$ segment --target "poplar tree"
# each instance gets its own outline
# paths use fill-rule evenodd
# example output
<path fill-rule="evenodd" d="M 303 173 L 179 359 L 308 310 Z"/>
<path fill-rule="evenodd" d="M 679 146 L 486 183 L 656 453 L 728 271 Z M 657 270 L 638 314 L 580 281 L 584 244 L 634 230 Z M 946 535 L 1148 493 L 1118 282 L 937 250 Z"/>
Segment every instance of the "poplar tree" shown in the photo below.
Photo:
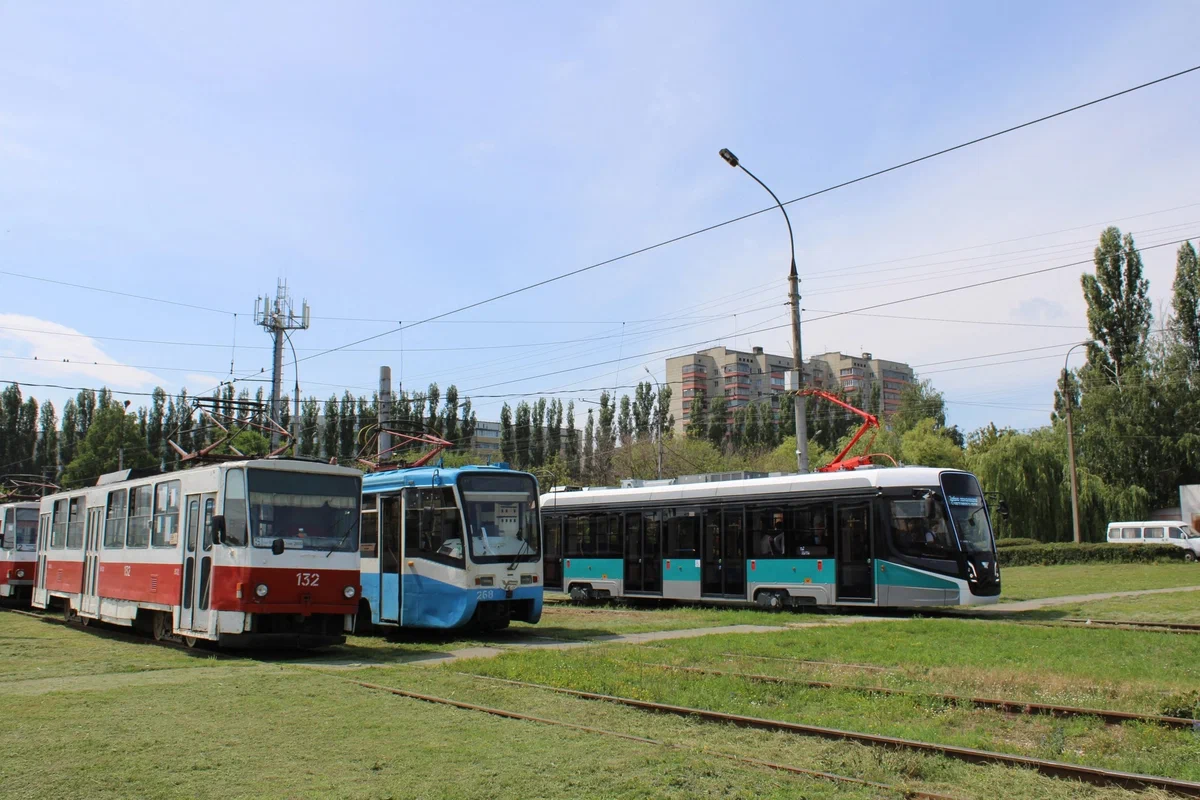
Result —
<path fill-rule="evenodd" d="M 595 480 L 594 475 L 595 471 L 594 456 L 595 430 L 593 411 L 589 407 L 583 441 L 582 476 L 584 481 L 591 483 Z"/>
<path fill-rule="evenodd" d="M 562 454 L 563 446 L 562 434 L 563 414 L 563 406 L 561 400 L 555 399 L 549 404 L 549 414 L 546 431 L 547 447 L 547 452 L 550 459 Z"/>
<path fill-rule="evenodd" d="M 688 422 L 686 432 L 687 438 L 698 439 L 704 439 L 708 436 L 707 419 L 707 403 L 704 390 L 698 388 L 691 399 L 689 410 Z"/>
<path fill-rule="evenodd" d="M 440 436 L 442 432 L 441 419 L 438 410 L 440 399 L 440 390 L 437 383 L 431 383 L 428 388 L 426 399 L 428 403 L 428 413 L 426 416 L 428 427 Z"/>
<path fill-rule="evenodd" d="M 711 444 L 719 450 L 724 450 L 726 438 L 728 434 L 728 423 L 727 419 L 728 411 L 726 398 L 722 395 L 716 395 L 709 404 L 708 413 L 709 419 L 707 437 Z"/>
<path fill-rule="evenodd" d="M 672 393 L 672 388 L 668 385 L 662 387 L 661 391 L 658 393 L 654 407 L 652 425 L 655 437 L 661 434 L 665 438 L 669 438 L 673 435 L 674 419 L 670 412 Z"/>
<path fill-rule="evenodd" d="M 459 410 L 458 391 L 456 385 L 452 384 L 446 390 L 444 406 L 443 419 L 441 427 L 443 437 L 454 444 L 454 449 L 466 449 L 470 443 L 461 441 L 462 436 L 459 429 Z"/>
<path fill-rule="evenodd" d="M 565 441 L 564 445 L 566 459 L 572 480 L 580 480 L 582 472 L 582 465 L 580 448 L 579 433 L 576 429 L 574 411 L 574 401 L 569 401 L 567 408 Z"/>
<path fill-rule="evenodd" d="M 356 436 L 356 400 L 349 391 L 345 390 L 340 404 L 339 435 L 339 447 L 338 451 L 341 461 L 352 462 L 357 455 Z"/>
<path fill-rule="evenodd" d="M 507 402 L 502 407 L 500 416 L 501 434 L 501 456 L 503 461 L 511 465 L 517 465 L 517 453 L 512 410 Z"/>
<path fill-rule="evenodd" d="M 650 437 L 651 426 L 655 409 L 655 396 L 650 381 L 639 382 L 635 390 L 632 409 L 634 433 L 639 441 L 648 441 Z"/>
<path fill-rule="evenodd" d="M 309 397 L 302 402 L 301 410 L 299 454 L 303 456 L 314 457 L 318 455 L 317 443 L 319 419 L 319 404 L 315 397 Z"/>
<path fill-rule="evenodd" d="M 618 417 L 618 439 L 622 446 L 628 446 L 632 441 L 634 430 L 634 426 L 632 412 L 632 404 L 628 395 L 622 395 L 620 403 L 620 409 Z"/>
<path fill-rule="evenodd" d="M 324 458 L 336 460 L 339 454 L 340 420 L 338 397 L 334 394 L 325 402 L 324 411 L 324 425 L 322 439 L 322 449 Z"/>
<path fill-rule="evenodd" d="M 61 436 L 59 440 L 59 449 L 58 460 L 61 465 L 69 464 L 74 457 L 77 445 L 79 424 L 78 413 L 78 407 L 74 399 L 68 399 L 64 405 L 61 426 Z"/>
<path fill-rule="evenodd" d="M 527 402 L 521 401 L 517 406 L 514 433 L 516 448 L 517 465 L 524 470 L 531 465 L 531 408 Z"/>
<path fill-rule="evenodd" d="M 58 470 L 58 423 L 54 406 L 49 400 L 42 405 L 39 417 L 39 429 L 34 460 L 34 471 L 43 477 L 56 478 Z"/>
<path fill-rule="evenodd" d="M 1172 302 L 1173 310 L 1172 331 L 1179 345 L 1186 356 L 1189 367 L 1193 370 L 1200 368 L 1200 263 L 1195 249 L 1190 242 L 1185 242 L 1178 250 Z"/>
<path fill-rule="evenodd" d="M 1119 384 L 1127 371 L 1136 367 L 1144 359 L 1152 309 L 1148 294 L 1148 281 L 1144 278 L 1141 258 L 1131 235 L 1122 236 L 1118 228 L 1109 226 L 1102 234 L 1094 254 L 1095 274 L 1085 273 L 1081 278 L 1091 336 L 1102 345 L 1089 344 L 1088 349 L 1088 365 L 1108 374 L 1107 379 Z"/>
<path fill-rule="evenodd" d="M 615 448 L 616 434 L 614 427 L 614 419 L 616 411 L 614 398 L 605 391 L 601 393 L 599 410 L 595 436 L 595 449 L 594 464 L 596 479 L 605 486 L 613 481 L 613 457 Z"/>
<path fill-rule="evenodd" d="M 533 467 L 541 467 L 545 462 L 546 455 L 545 438 L 545 421 L 547 404 L 545 398 L 540 398 L 531 406 L 531 429 L 530 462 Z"/>

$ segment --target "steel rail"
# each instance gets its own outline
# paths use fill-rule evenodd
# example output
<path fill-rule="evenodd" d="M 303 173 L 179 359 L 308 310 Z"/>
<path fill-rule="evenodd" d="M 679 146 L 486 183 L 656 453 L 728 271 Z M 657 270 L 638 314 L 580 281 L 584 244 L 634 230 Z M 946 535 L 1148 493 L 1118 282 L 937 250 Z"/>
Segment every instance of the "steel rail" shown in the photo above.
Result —
<path fill-rule="evenodd" d="M 755 655 L 742 653 L 732 653 L 725 652 L 720 655 L 728 657 L 750 659 L 779 661 L 826 667 L 834 667 L 883 672 L 894 672 L 899 670 L 892 667 L 814 660 L 809 660 L 778 656 Z"/>
<path fill-rule="evenodd" d="M 1160 630 L 1193 633 L 1200 633 L 1200 624 L 1163 622 L 1109 620 L 1102 620 L 1079 618 L 1064 618 L 1058 621 L 1075 625 L 1118 627 L 1122 626 L 1155 630 Z"/>
<path fill-rule="evenodd" d="M 875 686 L 864 686 L 713 669 L 710 668 L 648 663 L 644 665 L 660 669 L 724 677 L 733 677 L 757 682 L 803 686 L 804 687 L 939 700 L 1021 714 L 1045 714 L 1058 717 L 1093 716 L 1113 725 L 1131 721 L 1159 724 L 1168 727 L 1200 731 L 1200 720 L 1178 717 L 1145 714 L 1112 710 L 1065 706 L 1028 701 L 966 696 Z"/>
<path fill-rule="evenodd" d="M 1050 777 L 1081 781 L 1101 786 L 1116 786 L 1134 790 L 1154 788 L 1188 797 L 1200 797 L 1200 783 L 1161 776 L 1139 774 L 952 745 L 939 744 L 877 734 L 872 734 L 673 705 L 520 681 L 475 675 L 480 679 L 553 692 L 584 699 L 607 702 L 645 710 L 757 729 L 839 740 L 945 756 L 966 762 L 1028 768 Z"/>
<path fill-rule="evenodd" d="M 689 747 L 640 736 L 562 721 L 415 692 L 408 690 L 346 678 L 347 682 L 368 689 L 385 692 L 411 699 L 484 713 L 513 720 L 527 721 L 663 747 L 689 753 L 699 753 L 736 762 L 835 782 L 851 784 L 894 793 L 906 798 L 917 798 L 923 800 L 957 800 L 949 796 L 904 788 L 882 783 L 743 756 L 701 748 Z"/>

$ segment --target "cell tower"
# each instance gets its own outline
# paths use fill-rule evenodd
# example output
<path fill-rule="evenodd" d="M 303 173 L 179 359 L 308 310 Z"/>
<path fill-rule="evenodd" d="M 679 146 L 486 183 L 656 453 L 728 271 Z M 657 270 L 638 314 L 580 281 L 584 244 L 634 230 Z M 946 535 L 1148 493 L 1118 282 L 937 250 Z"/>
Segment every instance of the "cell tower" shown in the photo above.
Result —
<path fill-rule="evenodd" d="M 299 315 L 295 313 L 285 279 L 277 281 L 277 291 L 273 299 L 268 295 L 257 297 L 255 304 L 255 322 L 266 330 L 273 337 L 274 353 L 270 418 L 275 423 L 271 443 L 273 450 L 279 447 L 280 441 L 279 427 L 282 410 L 281 397 L 284 340 L 287 331 L 308 329 L 310 324 L 310 309 L 306 301 L 302 301 Z M 292 419 L 293 443 L 299 440 L 295 434 L 299 421 L 299 391 L 294 399 L 295 411 Z"/>

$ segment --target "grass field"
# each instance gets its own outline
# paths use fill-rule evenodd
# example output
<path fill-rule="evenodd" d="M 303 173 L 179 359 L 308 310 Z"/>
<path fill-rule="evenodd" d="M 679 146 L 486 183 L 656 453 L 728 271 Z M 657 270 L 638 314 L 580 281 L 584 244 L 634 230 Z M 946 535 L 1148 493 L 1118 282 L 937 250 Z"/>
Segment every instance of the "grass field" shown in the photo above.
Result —
<path fill-rule="evenodd" d="M 1053 607 L 1036 612 L 1030 616 L 1050 619 L 1063 617 L 1157 622 L 1170 622 L 1200 624 L 1200 591 L 1182 591 L 1155 595 L 1119 598 Z M 1196 646 L 1200 650 L 1200 641 Z"/>
<path fill-rule="evenodd" d="M 165 648 L 96 629 L 82 630 L 0 611 L 0 693 L 9 724 L 0 728 L 0 793 L 32 797 L 614 797 L 619 798 L 882 797 L 889 793 L 764 769 L 722 757 L 745 756 L 966 798 L 1005 796 L 1060 798 L 1128 798 L 1130 791 L 1080 786 L 1019 770 L 668 717 L 495 682 L 497 676 L 748 714 L 1200 780 L 1200 736 L 1146 725 L 1011 715 L 918 697 L 886 696 L 862 690 L 873 686 L 1026 699 L 1152 713 L 1185 713 L 1200 703 L 1197 637 L 1156 632 L 1072 628 L 969 619 L 904 617 L 875 622 L 844 614 L 794 614 L 742 609 L 613 605 L 593 607 L 548 606 L 541 626 L 517 625 L 493 635 L 404 632 L 394 637 L 351 637 L 347 646 L 316 654 L 239 656 Z M 1088 566 L 1005 570 L 1006 593 L 1030 597 L 1187 585 L 1200 579 L 1195 565 Z M 1079 604 L 1013 616 L 1034 621 L 1054 615 L 1160 619 L 1167 612 L 1189 620 L 1200 615 L 1200 591 Z M 653 739 L 648 743 L 449 708 L 361 688 L 349 681 L 363 680 Z M 747 624 L 783 628 L 769 633 L 715 635 L 637 645 L 599 643 L 567 650 L 527 649 L 530 641 L 598 639 L 616 634 Z M 835 681 L 858 689 L 819 689 L 671 670 L 670 666 L 697 666 L 734 672 Z M 503 651 L 499 657 L 429 667 L 413 660 L 482 644 Z"/>
<path fill-rule="evenodd" d="M 1002 568 L 1002 601 L 1014 601 L 1059 596 L 1189 586 L 1200 586 L 1200 564 L 1157 563 L 1153 564 L 1088 564 Z"/>
<path fill-rule="evenodd" d="M 0 730 L 0 783 L 8 794 L 29 797 L 402 797 L 451 798 L 588 796 L 625 798 L 880 797 L 888 794 L 731 762 L 715 753 L 741 755 L 967 797 L 992 797 L 999 784 L 1012 796 L 1059 798 L 1133 798 L 1120 789 L 1097 790 L 1003 767 L 967 765 L 935 757 L 701 723 L 502 685 L 458 674 L 459 668 L 379 666 L 361 670 L 324 670 L 267 660 L 198 658 L 190 653 L 142 645 L 0 612 L 0 639 L 34 643 L 25 662 L 29 668 L 75 660 L 86 666 L 49 680 L 8 673 L 0 681 L 9 723 Z M 432 705 L 353 686 L 347 678 L 363 678 L 433 694 L 655 739 L 659 744 L 635 742 Z M 699 689 L 698 701 L 727 702 L 725 695 L 754 699 L 742 686 Z M 551 681 L 553 674 L 526 674 L 535 664 L 516 654 L 501 658 L 519 677 Z M 761 715 L 794 713 L 789 704 L 752 707 Z M 1065 738 L 1051 730 L 1047 742 L 1074 741 L 1073 728 Z M 635 651 L 632 646 L 608 646 L 604 651 Z M 770 636 L 802 636 L 809 630 Z"/>

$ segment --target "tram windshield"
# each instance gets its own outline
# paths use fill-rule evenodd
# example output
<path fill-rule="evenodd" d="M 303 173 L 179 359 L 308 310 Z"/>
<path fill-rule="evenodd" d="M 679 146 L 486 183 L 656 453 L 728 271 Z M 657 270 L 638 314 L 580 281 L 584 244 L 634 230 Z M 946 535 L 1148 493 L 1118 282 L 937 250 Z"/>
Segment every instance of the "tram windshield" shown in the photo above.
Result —
<path fill-rule="evenodd" d="M 352 552 L 358 550 L 358 523 L 362 484 L 352 476 L 314 474 L 279 470 L 250 469 L 248 473 L 248 481 L 252 542 L 255 547 L 271 548 L 275 539 L 283 539 L 285 549 L 296 549 Z"/>
<path fill-rule="evenodd" d="M 36 550 L 36 541 L 38 522 L 38 508 L 10 508 L 4 513 L 2 546 L 8 550 L 31 551 Z"/>
<path fill-rule="evenodd" d="M 995 550 L 992 532 L 983 495 L 979 487 L 977 479 L 972 475 L 963 473 L 947 473 L 942 476 L 943 488 L 953 521 L 964 550 L 969 553 L 991 553 Z"/>
<path fill-rule="evenodd" d="M 459 476 L 458 485 L 464 506 L 471 558 L 476 563 L 535 562 L 540 559 L 540 532 L 536 484 L 530 476 L 518 474 L 489 474 L 465 473 Z"/>

